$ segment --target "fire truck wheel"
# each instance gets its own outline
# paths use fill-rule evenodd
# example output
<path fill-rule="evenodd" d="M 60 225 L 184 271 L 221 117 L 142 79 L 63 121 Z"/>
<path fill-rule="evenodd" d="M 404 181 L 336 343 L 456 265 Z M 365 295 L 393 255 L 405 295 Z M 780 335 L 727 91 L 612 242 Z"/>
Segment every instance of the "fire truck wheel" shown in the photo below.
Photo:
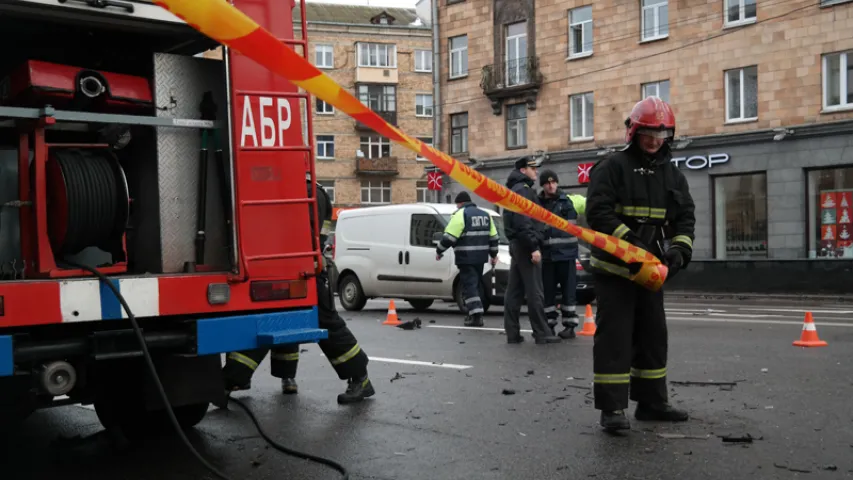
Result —
<path fill-rule="evenodd" d="M 359 311 L 363 309 L 366 304 L 367 299 L 364 294 L 363 290 L 359 281 L 355 274 L 348 273 L 339 281 L 339 298 L 344 308 L 349 311 Z"/>
<path fill-rule="evenodd" d="M 206 402 L 202 403 L 187 405 L 173 408 L 173 410 L 180 426 L 184 429 L 188 429 L 194 427 L 200 423 L 206 415 L 209 407 L 209 403 Z M 167 417 L 167 413 L 162 410 L 162 414 Z"/>

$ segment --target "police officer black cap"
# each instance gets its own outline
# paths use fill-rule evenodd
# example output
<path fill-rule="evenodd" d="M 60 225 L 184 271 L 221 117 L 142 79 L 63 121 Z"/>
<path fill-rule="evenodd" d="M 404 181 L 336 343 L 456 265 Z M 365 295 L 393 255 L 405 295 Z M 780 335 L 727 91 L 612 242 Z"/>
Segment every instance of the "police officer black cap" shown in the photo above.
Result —
<path fill-rule="evenodd" d="M 551 181 L 555 182 L 559 185 L 559 180 L 557 174 L 551 170 L 546 170 L 540 173 L 540 186 L 543 186 Z"/>
<path fill-rule="evenodd" d="M 524 156 L 516 161 L 514 165 L 516 169 L 519 169 L 527 167 L 539 167 L 541 164 L 541 160 L 531 156 Z"/>
<path fill-rule="evenodd" d="M 469 194 L 467 192 L 463 191 L 458 194 L 455 198 L 454 203 L 466 203 L 471 202 L 471 198 Z"/>

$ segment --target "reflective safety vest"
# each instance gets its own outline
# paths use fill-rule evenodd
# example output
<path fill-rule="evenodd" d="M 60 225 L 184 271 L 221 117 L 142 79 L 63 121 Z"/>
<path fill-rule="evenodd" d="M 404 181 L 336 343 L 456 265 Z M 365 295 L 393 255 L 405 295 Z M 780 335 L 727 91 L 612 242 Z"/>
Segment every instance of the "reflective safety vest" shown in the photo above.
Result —
<path fill-rule="evenodd" d="M 439 254 L 453 246 L 456 265 L 482 265 L 486 263 L 490 256 L 495 257 L 498 253 L 498 238 L 497 230 L 489 214 L 476 206 L 473 202 L 468 202 L 454 213 L 445 229 L 444 234 L 437 248 Z"/>
<path fill-rule="evenodd" d="M 554 262 L 575 260 L 578 256 L 578 238 L 564 231 L 548 225 L 545 231 L 544 247 L 542 251 L 542 260 Z M 584 214 L 586 200 L 583 196 L 577 195 L 568 196 L 561 190 L 556 198 L 548 197 L 543 193 L 539 196 L 542 206 L 556 215 L 567 220 L 572 224 L 577 224 L 578 214 Z"/>

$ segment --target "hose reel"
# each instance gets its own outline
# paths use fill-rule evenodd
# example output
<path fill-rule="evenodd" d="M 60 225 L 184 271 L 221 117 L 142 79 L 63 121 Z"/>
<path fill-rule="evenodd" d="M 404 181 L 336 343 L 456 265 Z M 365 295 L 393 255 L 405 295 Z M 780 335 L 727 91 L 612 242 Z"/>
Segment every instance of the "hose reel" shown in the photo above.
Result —
<path fill-rule="evenodd" d="M 129 215 L 130 198 L 125 174 L 118 160 L 108 148 L 51 148 L 46 167 L 48 236 L 55 256 L 76 254 L 88 247 L 96 247 L 124 261 L 123 238 Z"/>

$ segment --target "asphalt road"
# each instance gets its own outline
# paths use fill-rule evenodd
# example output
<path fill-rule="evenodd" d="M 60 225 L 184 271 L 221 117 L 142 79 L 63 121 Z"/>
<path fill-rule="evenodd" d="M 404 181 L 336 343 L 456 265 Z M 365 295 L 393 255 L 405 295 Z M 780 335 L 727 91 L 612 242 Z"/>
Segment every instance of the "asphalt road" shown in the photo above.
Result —
<path fill-rule="evenodd" d="M 776 299 L 769 301 L 668 302 L 671 382 L 734 382 L 734 387 L 670 385 L 672 403 L 691 410 L 692 420 L 681 425 L 632 421 L 632 431 L 616 437 L 600 431 L 590 395 L 593 338 L 581 337 L 555 345 L 506 345 L 499 307 L 487 315 L 485 329 L 466 328 L 451 304 L 438 304 L 427 313 L 414 313 L 404 301 L 395 302 L 402 322 L 420 318 L 423 328 L 408 331 L 383 325 L 389 302 L 372 299 L 363 312 L 341 312 L 372 359 L 369 369 L 378 395 L 360 405 L 338 406 L 335 397 L 345 388 L 315 345 L 304 345 L 299 374 L 300 395 L 281 396 L 277 381 L 269 376 L 268 361 L 261 365 L 251 392 L 241 392 L 272 434 L 285 445 L 332 458 L 348 467 L 352 479 L 412 480 L 457 479 L 724 479 L 853 478 L 853 429 L 850 404 L 853 382 L 853 305 L 787 303 Z M 91 409 L 73 405 L 35 414 L 21 430 L 0 432 L 0 462 L 3 479 L 170 480 L 212 478 L 172 435 L 156 438 L 135 450 L 115 452 Z M 329 468 L 283 455 L 265 446 L 244 413 L 233 409 L 229 411 L 214 408 L 190 436 L 200 453 L 236 479 L 335 479 L 341 477 Z M 806 309 L 813 313 L 820 337 L 829 343 L 827 348 L 801 349 L 790 344 L 799 337 Z M 753 436 L 753 443 L 725 443 L 720 436 Z"/>

